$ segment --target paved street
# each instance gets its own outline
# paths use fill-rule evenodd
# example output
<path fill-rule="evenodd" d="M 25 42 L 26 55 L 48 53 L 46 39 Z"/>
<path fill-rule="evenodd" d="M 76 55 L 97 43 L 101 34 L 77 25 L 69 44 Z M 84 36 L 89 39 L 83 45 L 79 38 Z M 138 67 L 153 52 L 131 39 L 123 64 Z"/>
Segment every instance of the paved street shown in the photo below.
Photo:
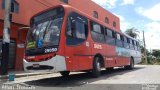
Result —
<path fill-rule="evenodd" d="M 32 87 L 36 89 L 42 90 L 47 89 L 45 90 L 56 89 L 65 89 L 63 90 L 69 89 L 67 90 L 74 89 L 80 89 L 78 90 L 84 89 L 88 89 L 113 90 L 142 90 L 142 87 L 149 87 L 156 88 L 153 90 L 160 90 L 160 86 L 156 86 L 159 84 L 160 84 L 160 66 L 156 65 L 152 66 L 151 65 L 147 66 L 143 65 L 137 65 L 134 70 L 125 70 L 122 68 L 116 68 L 115 70 L 107 72 L 108 71 L 102 71 L 102 73 L 101 77 L 97 78 L 95 78 L 91 77 L 89 73 L 72 73 L 69 77 L 65 78 L 60 76 L 60 74 L 51 74 L 34 76 L 24 77 L 18 78 L 13 82 L 6 83 L 6 85 L 13 86 L 19 85 L 21 86 Z M 143 90 L 148 90 L 146 89 L 145 89 Z"/>

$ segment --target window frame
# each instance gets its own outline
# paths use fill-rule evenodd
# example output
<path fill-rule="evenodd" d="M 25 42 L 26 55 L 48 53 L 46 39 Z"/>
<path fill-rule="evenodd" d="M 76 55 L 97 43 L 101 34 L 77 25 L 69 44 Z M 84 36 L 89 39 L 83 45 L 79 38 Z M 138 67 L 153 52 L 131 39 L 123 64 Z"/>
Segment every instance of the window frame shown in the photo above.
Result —
<path fill-rule="evenodd" d="M 115 38 L 115 36 L 114 31 L 108 28 L 105 28 L 105 35 L 108 37 Z M 109 35 L 108 32 L 112 32 L 112 37 L 110 33 Z"/>
<path fill-rule="evenodd" d="M 117 33 L 116 34 L 116 38 L 117 40 L 121 40 L 121 34 Z M 117 35 L 119 35 L 119 39 L 118 36 Z"/>
<path fill-rule="evenodd" d="M 88 18 L 87 18 L 80 14 L 76 12 L 73 12 L 69 13 L 69 14 L 67 18 L 67 19 L 66 23 L 67 21 L 65 35 L 66 37 L 66 45 L 71 46 L 75 46 L 80 45 L 86 41 L 88 37 L 89 32 L 88 23 Z M 72 27 L 72 23 L 70 19 L 72 17 L 75 21 L 76 22 L 83 23 L 84 24 L 85 32 L 85 39 L 79 38 L 77 38 L 76 34 L 76 30 L 73 30 L 73 34 L 74 32 L 73 36 L 68 35 L 67 31 L 68 33 L 68 20 L 70 20 L 70 24 L 71 22 L 70 27 L 71 29 Z M 69 44 L 67 41 L 69 39 L 75 40 L 79 41 L 78 40 L 82 42 L 76 42 L 79 44 Z M 76 25 L 73 26 L 76 28 Z M 80 19 L 81 17 L 81 21 Z"/>
<path fill-rule="evenodd" d="M 122 34 L 121 34 L 117 32 L 115 33 L 116 37 L 116 45 L 117 47 L 121 47 L 125 48 L 123 42 Z M 119 35 L 119 38 L 116 36 Z"/>
<path fill-rule="evenodd" d="M 93 17 L 98 19 L 99 17 L 98 12 L 97 11 L 93 11 Z"/>
<path fill-rule="evenodd" d="M 105 23 L 109 24 L 109 18 L 107 17 L 105 17 Z"/>
<path fill-rule="evenodd" d="M 90 29 L 91 33 L 91 36 L 93 41 L 100 43 L 105 43 L 105 37 L 104 33 L 105 33 L 103 25 L 99 24 L 96 22 L 92 20 L 90 20 L 90 24 L 91 30 Z M 95 31 L 93 26 L 95 26 L 92 24 L 96 24 L 100 26 L 100 31 L 102 32 L 97 32 Z M 102 38 L 104 39 L 100 41 L 95 39 L 95 36 L 92 34 L 94 33 L 98 35 L 101 35 L 101 40 Z"/>
<path fill-rule="evenodd" d="M 135 50 L 135 48 L 133 42 L 134 40 L 130 38 L 129 39 L 129 45 L 131 50 Z"/>
<path fill-rule="evenodd" d="M 103 30 L 102 32 L 102 26 L 99 24 L 93 21 L 90 21 L 91 25 L 91 31 L 101 34 L 102 34 Z M 95 29 L 93 24 L 95 24 L 99 26 L 100 30 L 100 32 L 99 32 L 95 30 L 93 29 Z"/>
<path fill-rule="evenodd" d="M 117 25 L 116 21 L 113 21 L 113 27 L 116 27 Z"/>
<path fill-rule="evenodd" d="M 129 49 L 130 47 L 130 46 L 128 42 L 128 36 L 127 38 L 124 34 L 123 39 L 124 48 L 125 48 Z"/>
<path fill-rule="evenodd" d="M 105 43 L 109 44 L 110 45 L 115 46 L 116 42 L 115 33 L 114 31 L 110 29 L 105 27 L 104 32 L 105 30 L 104 36 L 105 34 Z M 110 32 L 112 32 L 112 36 L 108 34 L 108 30 Z M 109 42 L 112 41 L 114 42 Z"/>
<path fill-rule="evenodd" d="M 19 7 L 20 9 L 19 4 L 16 0 L 11 0 L 11 10 L 10 11 L 14 13 L 19 13 Z M 2 0 L 2 5 L 1 3 L 2 7 L 2 10 L 6 9 L 5 8 L 5 0 Z"/>
<path fill-rule="evenodd" d="M 141 51 L 140 42 L 136 41 L 137 49 L 137 51 Z"/>
<path fill-rule="evenodd" d="M 126 36 L 124 36 L 124 42 L 128 43 L 128 41 Z"/>

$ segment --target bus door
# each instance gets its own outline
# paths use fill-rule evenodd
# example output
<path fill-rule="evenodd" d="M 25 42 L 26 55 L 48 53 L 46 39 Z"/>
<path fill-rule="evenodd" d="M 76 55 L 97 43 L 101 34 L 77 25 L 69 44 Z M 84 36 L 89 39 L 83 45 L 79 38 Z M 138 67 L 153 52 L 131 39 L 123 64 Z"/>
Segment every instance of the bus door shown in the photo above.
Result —
<path fill-rule="evenodd" d="M 88 31 L 88 23 L 87 19 L 80 15 L 75 13 L 71 13 L 69 17 L 67 23 L 68 21 L 66 35 L 67 36 L 66 41 L 67 46 L 66 49 L 66 54 L 70 55 L 70 57 L 72 60 L 72 69 L 75 70 L 84 70 L 92 68 L 91 67 L 91 63 L 92 65 L 90 57 L 91 49 L 89 47 L 89 42 L 87 41 Z"/>

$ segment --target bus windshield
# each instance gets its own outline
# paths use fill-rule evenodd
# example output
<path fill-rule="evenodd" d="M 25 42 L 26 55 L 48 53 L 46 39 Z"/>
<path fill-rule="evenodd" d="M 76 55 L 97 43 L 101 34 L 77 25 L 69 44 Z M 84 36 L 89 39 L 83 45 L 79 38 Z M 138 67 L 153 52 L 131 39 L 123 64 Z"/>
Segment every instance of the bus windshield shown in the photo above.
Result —
<path fill-rule="evenodd" d="M 32 18 L 31 21 L 31 28 L 28 34 L 27 39 L 27 43 L 26 48 L 27 50 L 36 49 L 46 48 L 50 47 L 54 47 L 59 45 L 60 34 L 62 22 L 63 22 L 63 18 L 64 14 L 62 9 L 60 8 L 61 9 L 57 8 L 59 9 L 54 9 L 43 13 L 39 15 Z"/>

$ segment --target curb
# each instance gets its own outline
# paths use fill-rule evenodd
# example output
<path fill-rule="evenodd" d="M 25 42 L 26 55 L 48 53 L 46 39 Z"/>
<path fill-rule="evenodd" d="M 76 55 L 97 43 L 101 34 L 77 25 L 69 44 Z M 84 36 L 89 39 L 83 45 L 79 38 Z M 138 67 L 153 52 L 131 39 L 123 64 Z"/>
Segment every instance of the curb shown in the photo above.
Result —
<path fill-rule="evenodd" d="M 29 76 L 34 76 L 38 75 L 51 74 L 51 72 L 47 72 L 45 73 L 25 73 L 19 74 L 15 74 L 15 78 L 17 78 Z M 7 80 L 9 75 L 2 75 L 1 77 L 0 75 L 0 80 Z"/>

